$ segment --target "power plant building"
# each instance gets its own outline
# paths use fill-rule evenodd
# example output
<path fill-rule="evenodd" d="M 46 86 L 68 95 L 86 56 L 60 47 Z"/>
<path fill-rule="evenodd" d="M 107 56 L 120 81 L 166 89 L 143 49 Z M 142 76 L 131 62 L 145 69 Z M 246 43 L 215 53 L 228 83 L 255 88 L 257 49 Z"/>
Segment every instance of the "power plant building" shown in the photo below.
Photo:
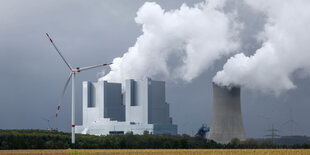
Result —
<path fill-rule="evenodd" d="M 126 83 L 125 103 L 128 103 L 128 106 L 126 106 L 126 121 L 132 122 L 140 124 L 172 124 L 172 119 L 169 115 L 169 106 L 165 100 L 165 82 L 161 81 L 153 81 L 149 79 L 143 81 L 137 82 L 133 80 L 127 80 Z"/>
<path fill-rule="evenodd" d="M 78 133 L 99 135 L 116 134 L 123 134 L 131 131 L 134 134 L 143 134 L 145 130 L 152 134 L 161 135 L 167 134 L 168 135 L 177 135 L 177 126 L 172 124 L 172 120 L 169 116 L 169 106 L 165 100 L 165 82 L 161 81 L 154 81 L 149 78 L 145 79 L 140 81 L 130 80 L 126 80 L 125 85 L 124 93 L 122 93 L 122 85 L 119 83 L 110 83 L 106 81 L 93 82 L 83 81 L 83 120 L 82 125 L 76 127 L 76 132 Z"/>
<path fill-rule="evenodd" d="M 246 140 L 243 124 L 241 111 L 240 96 L 240 87 L 234 87 L 228 88 L 230 87 L 219 86 L 213 83 L 213 110 L 211 126 L 208 138 L 220 143 L 226 144 L 230 142 L 233 138 L 237 138 L 241 140 L 241 141 Z"/>

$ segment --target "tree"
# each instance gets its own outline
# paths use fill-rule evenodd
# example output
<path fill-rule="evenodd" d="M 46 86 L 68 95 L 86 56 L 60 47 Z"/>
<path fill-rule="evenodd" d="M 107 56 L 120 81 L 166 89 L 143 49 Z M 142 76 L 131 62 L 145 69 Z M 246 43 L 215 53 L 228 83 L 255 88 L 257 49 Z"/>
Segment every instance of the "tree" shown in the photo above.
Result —
<path fill-rule="evenodd" d="M 230 144 L 234 146 L 236 146 L 240 145 L 240 139 L 236 138 L 235 138 L 231 139 L 231 140 Z"/>
<path fill-rule="evenodd" d="M 252 139 L 248 139 L 248 140 L 242 142 L 242 144 L 244 147 L 245 148 L 249 148 L 254 149 L 259 148 L 259 144 L 256 140 Z"/>

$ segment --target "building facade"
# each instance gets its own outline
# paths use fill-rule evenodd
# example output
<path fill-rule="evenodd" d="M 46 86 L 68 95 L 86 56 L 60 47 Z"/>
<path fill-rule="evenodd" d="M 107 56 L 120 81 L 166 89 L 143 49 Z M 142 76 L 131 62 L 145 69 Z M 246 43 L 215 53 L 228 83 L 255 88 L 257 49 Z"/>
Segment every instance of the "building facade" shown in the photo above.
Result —
<path fill-rule="evenodd" d="M 132 80 L 126 80 L 126 91 L 125 95 L 126 111 L 126 121 L 127 121 L 139 124 L 172 124 L 172 120 L 169 116 L 169 106 L 165 100 L 165 82 L 161 81 L 154 81 L 148 78 L 148 79 L 139 82 Z"/>
<path fill-rule="evenodd" d="M 101 135 L 114 134 L 121 134 L 129 132 L 133 132 L 135 134 L 143 134 L 145 130 L 152 134 L 161 135 L 165 134 L 172 135 L 177 135 L 177 126 L 172 124 L 172 119 L 169 115 L 169 106 L 165 100 L 165 82 L 161 81 L 154 81 L 149 78 L 140 81 L 130 80 L 126 80 L 123 94 L 122 92 L 122 85 L 118 83 L 110 83 L 106 81 L 92 82 L 83 81 L 83 124 L 75 126 L 77 133 Z"/>

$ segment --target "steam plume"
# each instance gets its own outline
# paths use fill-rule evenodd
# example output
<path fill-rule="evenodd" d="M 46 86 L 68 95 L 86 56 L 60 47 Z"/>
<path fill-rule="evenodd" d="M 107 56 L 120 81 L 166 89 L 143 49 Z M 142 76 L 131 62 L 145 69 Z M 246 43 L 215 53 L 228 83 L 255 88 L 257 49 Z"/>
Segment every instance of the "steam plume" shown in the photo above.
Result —
<path fill-rule="evenodd" d="M 267 21 L 265 24 L 264 30 L 258 38 L 258 40 L 263 42 L 262 47 L 255 51 L 255 55 L 247 56 L 242 53 L 236 55 L 230 58 L 224 66 L 222 71 L 219 71 L 213 79 L 216 83 L 223 85 L 241 85 L 253 89 L 257 89 L 264 92 L 271 92 L 279 95 L 283 91 L 296 88 L 295 84 L 292 81 L 296 74 L 300 73 L 305 76 L 309 76 L 310 74 L 310 25 L 310 1 L 306 0 L 283 1 L 279 0 L 261 0 L 251 1 L 249 0 L 245 2 L 250 5 L 255 10 L 263 12 L 267 16 Z"/>
<path fill-rule="evenodd" d="M 204 71 L 208 69 L 215 61 L 225 55 L 228 55 L 234 52 L 239 48 L 238 33 L 241 27 L 235 19 L 235 14 L 231 13 L 224 13 L 222 8 L 226 5 L 224 0 L 213 0 L 200 3 L 191 8 L 184 3 L 178 10 L 164 11 L 158 4 L 147 2 L 140 8 L 135 19 L 136 23 L 142 25 L 142 35 L 138 37 L 134 46 L 129 48 L 127 53 L 120 57 L 114 59 L 110 73 L 98 80 L 107 80 L 113 82 L 122 82 L 127 78 L 140 79 L 146 77 L 152 77 L 156 76 L 165 79 L 180 79 L 188 82 L 198 76 Z"/>

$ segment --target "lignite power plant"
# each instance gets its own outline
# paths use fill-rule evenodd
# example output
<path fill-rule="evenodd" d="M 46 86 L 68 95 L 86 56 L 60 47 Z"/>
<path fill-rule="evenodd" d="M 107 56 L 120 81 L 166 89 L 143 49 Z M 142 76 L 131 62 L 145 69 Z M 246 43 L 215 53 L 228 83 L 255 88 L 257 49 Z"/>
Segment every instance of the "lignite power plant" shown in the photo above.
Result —
<path fill-rule="evenodd" d="M 70 75 L 66 82 L 62 93 L 60 102 L 57 108 L 56 116 L 57 118 L 61 105 L 63 96 L 71 78 L 72 80 L 72 143 L 75 144 L 75 132 L 85 134 L 101 135 L 114 134 L 123 134 L 127 132 L 131 132 L 135 134 L 142 134 L 146 131 L 152 134 L 159 135 L 177 135 L 177 125 L 173 125 L 169 112 L 169 106 L 165 99 L 165 81 L 153 81 L 149 77 L 139 81 L 131 80 L 126 80 L 125 89 L 123 93 L 121 83 L 110 83 L 106 81 L 93 82 L 83 81 L 83 124 L 75 126 L 75 74 L 82 71 L 112 64 L 113 63 L 103 64 L 73 69 L 58 49 L 53 41 L 48 34 L 46 34 L 53 46 L 71 71 Z M 240 87 L 233 87 L 219 86 L 213 82 L 213 108 L 212 121 L 210 131 L 208 138 L 219 143 L 229 143 L 234 137 L 242 140 L 246 140 L 242 119 L 240 99 Z"/>
<path fill-rule="evenodd" d="M 165 100 L 165 81 L 155 81 L 148 78 L 143 79 L 145 80 L 134 81 L 136 80 L 126 80 L 124 92 L 122 94 L 122 88 L 121 83 L 110 83 L 106 81 L 93 82 L 83 81 L 83 124 L 76 126 L 76 133 L 99 135 L 118 134 L 123 134 L 129 132 L 136 134 L 142 134 L 146 131 L 152 134 L 159 135 L 177 135 L 177 125 L 173 125 L 169 112 L 169 106 Z M 229 143 L 233 138 L 237 138 L 243 141 L 246 139 L 242 119 L 240 99 L 240 87 L 231 87 L 219 86 L 213 82 L 213 109 L 212 122 L 208 138 L 219 143 Z"/>

